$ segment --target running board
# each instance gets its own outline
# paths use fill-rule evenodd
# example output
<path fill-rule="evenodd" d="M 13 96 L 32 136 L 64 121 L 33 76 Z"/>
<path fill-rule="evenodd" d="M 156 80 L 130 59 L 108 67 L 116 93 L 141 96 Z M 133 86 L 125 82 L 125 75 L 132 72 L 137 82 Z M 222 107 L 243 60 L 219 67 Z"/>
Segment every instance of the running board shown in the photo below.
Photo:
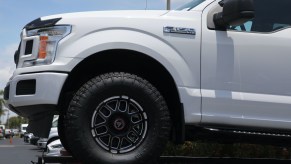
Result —
<path fill-rule="evenodd" d="M 264 132 L 252 130 L 242 130 L 232 129 L 212 127 L 203 127 L 191 126 L 187 126 L 186 129 L 186 140 L 195 141 L 197 140 L 209 142 L 213 142 L 226 144 L 239 143 L 263 144 L 267 145 L 286 146 L 291 146 L 291 133 L 285 133 L 272 131 Z"/>
<path fill-rule="evenodd" d="M 218 132 L 218 131 L 230 133 L 242 134 L 247 135 L 254 135 L 265 136 L 280 137 L 290 137 L 291 139 L 291 134 L 275 133 L 262 132 L 250 131 L 233 130 L 220 129 L 206 128 L 205 128 L 205 130 L 214 131 Z"/>

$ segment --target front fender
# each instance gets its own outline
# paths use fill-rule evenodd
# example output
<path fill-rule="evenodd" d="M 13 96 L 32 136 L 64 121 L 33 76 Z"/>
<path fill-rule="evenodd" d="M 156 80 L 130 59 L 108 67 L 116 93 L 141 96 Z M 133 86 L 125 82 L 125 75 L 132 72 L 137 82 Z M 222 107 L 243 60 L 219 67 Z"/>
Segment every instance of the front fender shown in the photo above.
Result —
<path fill-rule="evenodd" d="M 107 29 L 105 30 L 101 30 L 90 33 L 78 39 L 73 43 L 66 46 L 66 49 L 62 49 L 58 52 L 61 54 L 65 54 L 65 57 L 72 58 L 72 57 L 77 58 L 84 59 L 88 57 L 93 54 L 104 51 L 108 50 L 119 49 L 123 49 L 135 51 L 145 54 L 151 57 L 163 65 L 173 77 L 176 83 L 176 85 L 181 87 L 186 86 L 198 86 L 200 81 L 195 80 L 192 73 L 185 60 L 180 53 L 166 41 L 161 39 L 157 36 L 151 35 L 144 32 L 139 31 L 135 31 L 131 29 Z"/>

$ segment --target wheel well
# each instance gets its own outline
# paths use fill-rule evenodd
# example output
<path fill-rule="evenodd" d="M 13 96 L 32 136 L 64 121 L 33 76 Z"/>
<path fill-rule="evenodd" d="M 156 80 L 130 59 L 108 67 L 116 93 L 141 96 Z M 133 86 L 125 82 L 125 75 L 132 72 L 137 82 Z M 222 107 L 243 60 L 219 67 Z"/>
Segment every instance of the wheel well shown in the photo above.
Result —
<path fill-rule="evenodd" d="M 67 109 L 68 104 L 72 97 L 75 92 L 85 83 L 92 78 L 98 75 L 111 72 L 125 72 L 134 74 L 139 76 L 147 80 L 157 88 L 161 93 L 164 97 L 167 103 L 171 116 L 173 124 L 172 134 L 172 138 L 176 143 L 180 143 L 184 141 L 184 124 L 185 126 L 183 106 L 180 102 L 180 100 L 177 87 L 172 77 L 168 71 L 158 62 L 152 58 L 144 54 L 135 51 L 125 50 L 108 50 L 92 55 L 85 59 L 74 68 L 69 75 L 69 76 L 65 83 L 60 97 L 59 104 L 59 109 Z M 64 112 L 66 110 L 60 110 L 60 112 Z"/>

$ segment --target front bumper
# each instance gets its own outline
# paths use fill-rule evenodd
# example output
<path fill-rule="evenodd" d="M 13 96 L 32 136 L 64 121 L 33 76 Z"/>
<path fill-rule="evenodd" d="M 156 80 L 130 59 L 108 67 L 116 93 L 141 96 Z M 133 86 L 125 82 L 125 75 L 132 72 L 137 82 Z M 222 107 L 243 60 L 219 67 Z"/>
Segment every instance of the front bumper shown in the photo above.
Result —
<path fill-rule="evenodd" d="M 6 106 L 17 113 L 23 116 L 28 116 L 34 113 L 39 113 L 38 111 L 32 112 L 28 110 L 22 110 L 27 106 L 52 105 L 57 105 L 62 88 L 67 78 L 68 74 L 64 73 L 56 73 L 44 72 L 46 73 L 41 73 L 23 74 L 14 76 L 9 82 L 5 88 L 4 93 L 4 97 Z M 31 108 L 32 111 L 36 109 Z"/>

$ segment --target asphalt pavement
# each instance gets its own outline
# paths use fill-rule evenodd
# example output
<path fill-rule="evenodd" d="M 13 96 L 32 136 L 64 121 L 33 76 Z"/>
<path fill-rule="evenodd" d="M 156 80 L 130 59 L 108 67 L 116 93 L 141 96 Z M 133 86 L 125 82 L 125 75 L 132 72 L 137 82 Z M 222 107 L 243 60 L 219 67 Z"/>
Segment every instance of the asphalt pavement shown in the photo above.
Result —
<path fill-rule="evenodd" d="M 12 139 L 12 143 L 11 144 L 9 139 L 1 140 L 0 141 L 0 164 L 31 164 L 32 162 L 31 161 L 37 162 L 38 160 L 37 156 L 43 155 L 42 154 L 42 150 L 37 148 L 36 146 L 26 143 L 24 143 L 22 138 L 16 138 L 16 137 Z M 257 164 L 261 163 L 266 164 L 270 163 L 275 164 L 290 164 L 291 162 L 290 160 L 267 159 L 250 159 L 228 158 L 210 158 L 188 157 L 172 157 L 166 156 L 168 157 L 161 157 L 159 161 L 159 164 L 191 164 L 195 163 L 196 164 L 214 164 L 212 163 L 219 164 Z"/>
<path fill-rule="evenodd" d="M 0 142 L 0 164 L 31 164 L 31 161 L 37 161 L 37 157 L 38 155 L 42 155 L 42 150 L 38 149 L 36 146 L 26 143 L 24 143 L 22 138 L 18 138 L 14 137 L 11 144 L 9 139 L 1 139 Z"/>

